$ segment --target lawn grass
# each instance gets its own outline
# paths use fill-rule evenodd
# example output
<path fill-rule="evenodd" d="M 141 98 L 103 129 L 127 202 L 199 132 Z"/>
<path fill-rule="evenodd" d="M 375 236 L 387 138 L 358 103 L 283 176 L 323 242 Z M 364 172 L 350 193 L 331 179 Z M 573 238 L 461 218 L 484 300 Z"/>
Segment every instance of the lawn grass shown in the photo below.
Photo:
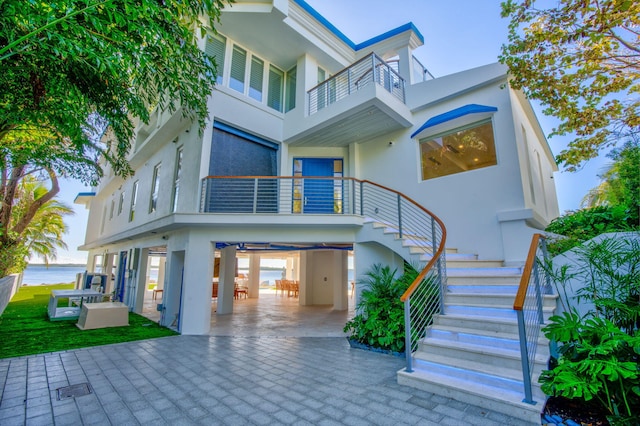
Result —
<path fill-rule="evenodd" d="M 44 353 L 94 346 L 176 335 L 177 333 L 137 314 L 129 313 L 129 326 L 87 330 L 81 330 L 75 326 L 78 319 L 55 321 L 49 321 L 47 314 L 47 308 L 50 294 L 52 290 L 73 289 L 73 283 L 41 286 L 23 286 L 13 298 L 0 318 L 0 358 L 5 358 Z"/>

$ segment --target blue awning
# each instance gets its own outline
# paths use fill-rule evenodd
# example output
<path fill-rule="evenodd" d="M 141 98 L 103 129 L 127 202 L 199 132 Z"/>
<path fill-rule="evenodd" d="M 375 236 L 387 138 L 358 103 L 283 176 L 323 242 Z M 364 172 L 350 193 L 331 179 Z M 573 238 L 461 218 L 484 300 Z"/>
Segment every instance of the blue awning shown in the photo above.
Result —
<path fill-rule="evenodd" d="M 413 138 L 425 130 L 435 126 L 470 114 L 485 113 L 492 113 L 498 110 L 496 107 L 473 104 L 469 104 L 455 109 L 433 117 L 428 120 L 415 132 L 410 136 Z"/>

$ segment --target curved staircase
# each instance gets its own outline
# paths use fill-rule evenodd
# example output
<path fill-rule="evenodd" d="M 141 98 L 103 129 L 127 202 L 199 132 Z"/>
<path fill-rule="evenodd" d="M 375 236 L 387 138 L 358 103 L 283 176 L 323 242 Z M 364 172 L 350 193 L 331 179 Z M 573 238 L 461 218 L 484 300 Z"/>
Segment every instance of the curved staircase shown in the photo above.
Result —
<path fill-rule="evenodd" d="M 538 336 L 538 347 L 532 370 L 532 389 L 534 404 L 523 402 L 525 396 L 517 316 L 513 306 L 522 275 L 522 267 L 505 267 L 501 261 L 478 260 L 476 255 L 459 253 L 454 249 L 446 249 L 446 270 L 447 282 L 444 294 L 444 311 L 436 314 L 412 357 L 412 371 L 408 372 L 406 368 L 397 372 L 398 383 L 410 386 L 503 413 L 521 419 L 526 423 L 540 424 L 540 417 L 546 398 L 536 380 L 549 361 L 549 342 L 542 335 Z M 392 225 L 368 220 L 370 229 L 363 231 L 367 239 L 375 240 L 397 253 L 410 263 L 424 265 L 431 259 L 432 251 L 429 239 L 414 235 L 399 235 L 398 228 Z M 543 309 L 545 320 L 552 315 L 555 307 L 555 296 L 544 295 Z"/>

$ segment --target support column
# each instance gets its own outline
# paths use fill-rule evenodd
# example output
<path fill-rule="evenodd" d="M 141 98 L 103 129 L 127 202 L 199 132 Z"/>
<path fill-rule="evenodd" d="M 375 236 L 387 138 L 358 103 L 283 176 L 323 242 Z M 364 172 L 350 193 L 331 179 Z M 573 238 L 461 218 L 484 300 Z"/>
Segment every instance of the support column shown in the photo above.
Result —
<path fill-rule="evenodd" d="M 165 273 L 166 263 L 166 257 L 160 257 L 159 261 L 158 272 L 157 287 L 155 287 L 159 290 L 164 290 Z"/>
<path fill-rule="evenodd" d="M 133 312 L 137 313 L 141 313 L 143 308 L 144 297 L 147 286 L 148 257 L 149 250 L 146 248 L 142 248 L 140 252 L 137 270 L 136 280 L 134 284 L 134 299 Z"/>
<path fill-rule="evenodd" d="M 218 289 L 218 294 L 217 315 L 233 313 L 233 305 L 235 281 L 236 261 L 236 246 L 232 245 L 221 249 L 219 286 Z"/>
<path fill-rule="evenodd" d="M 333 276 L 331 279 L 333 282 L 333 309 L 341 311 L 348 309 L 348 263 L 347 261 L 349 252 L 336 250 L 334 253 L 332 261 L 333 262 L 332 269 Z"/>
<path fill-rule="evenodd" d="M 210 330 L 211 314 L 211 300 L 213 269 L 213 245 L 206 235 L 201 235 L 196 232 L 190 232 L 185 255 L 185 263 L 183 277 L 180 327 L 182 334 L 197 335 L 208 334 Z"/>
<path fill-rule="evenodd" d="M 259 298 L 260 271 L 260 261 L 261 263 L 260 255 L 256 253 L 251 253 L 249 256 L 249 273 L 248 288 L 249 286 L 248 295 L 249 298 Z"/>

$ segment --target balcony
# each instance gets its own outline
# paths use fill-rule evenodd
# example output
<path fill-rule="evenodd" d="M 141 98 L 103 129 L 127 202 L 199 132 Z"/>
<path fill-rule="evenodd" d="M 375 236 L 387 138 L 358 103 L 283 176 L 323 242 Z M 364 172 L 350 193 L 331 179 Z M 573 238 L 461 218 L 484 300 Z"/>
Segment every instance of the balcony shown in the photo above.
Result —
<path fill-rule="evenodd" d="M 292 146 L 337 147 L 367 141 L 390 132 L 411 126 L 411 114 L 405 103 L 405 81 L 392 67 L 375 54 L 371 54 L 345 69 L 308 91 L 307 96 L 307 113 L 303 120 L 291 119 L 285 128 L 285 142 Z"/>

